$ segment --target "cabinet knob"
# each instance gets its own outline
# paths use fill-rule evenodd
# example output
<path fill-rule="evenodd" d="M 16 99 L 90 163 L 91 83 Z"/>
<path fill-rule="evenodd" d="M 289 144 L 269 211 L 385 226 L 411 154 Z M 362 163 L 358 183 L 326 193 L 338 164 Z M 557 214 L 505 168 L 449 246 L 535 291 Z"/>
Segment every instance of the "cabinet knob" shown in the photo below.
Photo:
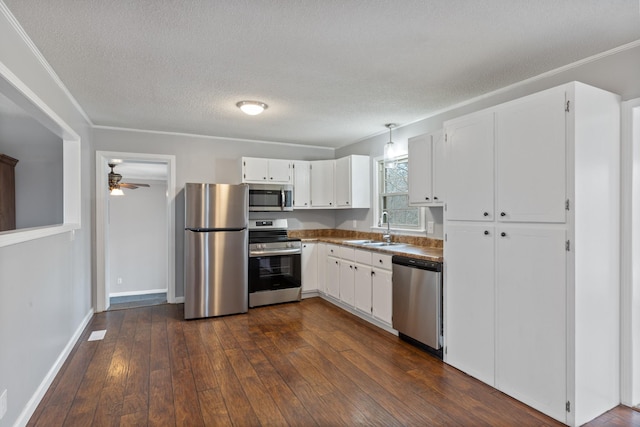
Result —
<path fill-rule="evenodd" d="M 353 265 L 348 266 L 351 268 L 349 269 L 353 269 Z"/>
<path fill-rule="evenodd" d="M 489 235 L 489 231 L 487 230 L 485 230 L 484 233 L 484 235 Z"/>
<path fill-rule="evenodd" d="M 270 177 L 270 180 L 273 180 L 273 177 Z"/>
<path fill-rule="evenodd" d="M 332 204 L 332 202 L 329 202 L 330 207 Z"/>
<path fill-rule="evenodd" d="M 357 266 L 352 267 L 356 270 L 357 270 Z"/>
<path fill-rule="evenodd" d="M 507 233 L 506 235 L 506 232 L 501 232 L 501 236 L 504 237 L 506 237 Z"/>
<path fill-rule="evenodd" d="M 379 259 L 379 263 L 383 263 L 383 260 L 381 259 Z"/>
<path fill-rule="evenodd" d="M 486 217 L 490 215 L 489 214 L 488 212 L 484 212 L 483 215 L 484 216 Z"/>
<path fill-rule="evenodd" d="M 338 261 L 335 261 L 336 264 L 338 264 Z"/>
<path fill-rule="evenodd" d="M 349 201 L 346 201 L 347 206 L 349 203 Z"/>
<path fill-rule="evenodd" d="M 375 272 L 373 270 L 371 273 L 371 276 L 375 276 Z"/>
<path fill-rule="evenodd" d="M 425 200 L 430 200 L 430 198 L 429 197 L 425 197 Z"/>
<path fill-rule="evenodd" d="M 500 215 L 502 217 L 506 216 L 506 213 L 505 212 L 501 212 Z"/>
<path fill-rule="evenodd" d="M 307 202 L 305 202 L 304 204 L 306 207 L 307 203 Z"/>
<path fill-rule="evenodd" d="M 439 200 L 437 199 L 439 198 L 434 196 L 434 200 Z"/>

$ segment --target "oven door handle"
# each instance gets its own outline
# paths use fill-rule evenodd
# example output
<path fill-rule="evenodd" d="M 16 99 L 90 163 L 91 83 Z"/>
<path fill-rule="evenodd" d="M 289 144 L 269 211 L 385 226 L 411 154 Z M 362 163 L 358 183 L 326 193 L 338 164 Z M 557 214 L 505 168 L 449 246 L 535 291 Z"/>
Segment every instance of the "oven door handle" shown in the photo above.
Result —
<path fill-rule="evenodd" d="M 261 251 L 250 251 L 250 256 L 252 257 L 263 256 L 273 256 L 293 254 L 301 254 L 301 249 L 299 248 L 294 248 L 290 249 L 275 250 Z"/>

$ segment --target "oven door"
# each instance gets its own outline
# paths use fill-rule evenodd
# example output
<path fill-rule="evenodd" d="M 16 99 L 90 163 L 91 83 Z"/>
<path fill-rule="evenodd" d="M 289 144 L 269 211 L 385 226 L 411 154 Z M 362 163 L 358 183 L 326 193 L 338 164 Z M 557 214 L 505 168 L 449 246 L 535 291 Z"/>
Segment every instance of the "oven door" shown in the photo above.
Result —
<path fill-rule="evenodd" d="M 251 293 L 301 287 L 301 253 L 294 254 L 255 256 L 249 257 L 249 293 Z"/>

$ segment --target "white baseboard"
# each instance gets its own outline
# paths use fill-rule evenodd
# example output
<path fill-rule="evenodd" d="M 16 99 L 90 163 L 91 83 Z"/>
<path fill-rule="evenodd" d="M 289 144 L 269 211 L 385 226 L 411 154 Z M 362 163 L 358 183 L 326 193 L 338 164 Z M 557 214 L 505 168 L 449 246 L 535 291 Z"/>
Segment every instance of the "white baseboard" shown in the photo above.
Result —
<path fill-rule="evenodd" d="M 117 297 L 126 296 L 143 295 L 152 294 L 163 293 L 167 293 L 168 290 L 166 288 L 164 289 L 157 289 L 138 291 L 131 291 L 123 292 L 111 293 L 110 292 L 109 297 Z"/>
<path fill-rule="evenodd" d="M 184 296 L 180 296 L 182 297 L 175 297 L 173 303 L 177 304 L 180 303 L 184 303 Z"/>
<path fill-rule="evenodd" d="M 86 326 L 87 326 L 94 314 L 93 306 L 86 315 L 51 368 L 27 404 L 24 408 L 14 424 L 14 427 L 25 427 L 34 412 L 66 360 Z"/>
<path fill-rule="evenodd" d="M 341 301 L 329 295 L 323 293 L 319 293 L 319 297 L 348 312 L 394 335 L 398 337 L 398 331 L 394 329 L 389 325 L 373 317 L 372 315 L 364 313 L 350 306 L 345 304 Z"/>

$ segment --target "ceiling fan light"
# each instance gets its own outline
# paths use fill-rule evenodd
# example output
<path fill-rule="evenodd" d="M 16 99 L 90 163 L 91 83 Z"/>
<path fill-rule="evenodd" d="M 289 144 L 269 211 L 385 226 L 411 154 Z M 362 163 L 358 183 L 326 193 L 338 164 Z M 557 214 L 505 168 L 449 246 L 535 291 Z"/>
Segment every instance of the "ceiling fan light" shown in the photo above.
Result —
<path fill-rule="evenodd" d="M 261 113 L 269 106 L 265 103 L 257 101 L 241 101 L 236 104 L 245 114 L 250 115 L 257 115 Z"/>
<path fill-rule="evenodd" d="M 110 195 L 115 196 L 123 196 L 124 194 L 123 190 L 122 189 L 118 187 L 115 187 L 110 190 Z"/>
<path fill-rule="evenodd" d="M 385 168 L 392 169 L 396 167 L 397 163 L 397 155 L 395 145 L 392 139 L 392 129 L 398 125 L 393 123 L 389 123 L 384 125 L 389 129 L 389 141 L 385 144 L 384 149 L 384 164 Z"/>

